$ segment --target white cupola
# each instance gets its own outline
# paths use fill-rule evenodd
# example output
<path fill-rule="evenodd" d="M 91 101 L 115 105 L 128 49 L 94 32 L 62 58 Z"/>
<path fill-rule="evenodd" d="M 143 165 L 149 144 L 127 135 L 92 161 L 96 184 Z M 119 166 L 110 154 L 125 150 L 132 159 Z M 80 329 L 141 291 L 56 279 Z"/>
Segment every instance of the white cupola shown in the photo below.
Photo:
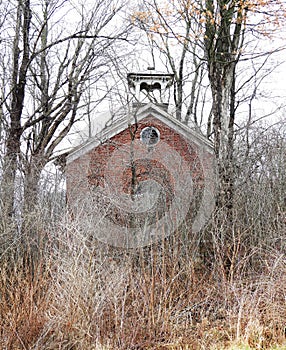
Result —
<path fill-rule="evenodd" d="M 131 101 L 133 102 L 133 106 L 136 106 L 151 102 L 164 108 L 167 109 L 169 104 L 170 96 L 170 88 L 173 84 L 173 80 L 174 76 L 173 74 L 157 72 L 152 68 L 148 68 L 148 72 L 128 73 L 127 77 L 130 95 L 131 95 Z"/>

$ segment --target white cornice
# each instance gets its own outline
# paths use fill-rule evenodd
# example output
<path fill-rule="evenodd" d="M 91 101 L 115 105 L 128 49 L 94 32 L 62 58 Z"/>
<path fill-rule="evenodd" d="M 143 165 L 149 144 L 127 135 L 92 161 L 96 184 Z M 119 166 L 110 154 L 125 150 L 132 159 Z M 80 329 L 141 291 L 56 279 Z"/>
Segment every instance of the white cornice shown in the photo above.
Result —
<path fill-rule="evenodd" d="M 75 148 L 67 157 L 67 164 L 82 156 L 96 147 L 110 139 L 124 130 L 130 125 L 140 121 L 149 116 L 152 116 L 176 131 L 189 140 L 211 153 L 213 152 L 213 147 L 211 142 L 204 137 L 201 133 L 191 129 L 158 106 L 152 103 L 149 103 L 135 110 L 130 116 L 126 115 L 114 121 L 111 126 L 106 128 L 83 144 Z"/>

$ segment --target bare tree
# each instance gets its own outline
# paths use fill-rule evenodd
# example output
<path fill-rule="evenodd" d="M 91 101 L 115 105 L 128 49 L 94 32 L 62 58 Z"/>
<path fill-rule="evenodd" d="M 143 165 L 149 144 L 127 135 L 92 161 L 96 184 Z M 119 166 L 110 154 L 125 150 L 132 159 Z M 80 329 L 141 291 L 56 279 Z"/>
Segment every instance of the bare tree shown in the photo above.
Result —
<path fill-rule="evenodd" d="M 205 78 L 206 72 L 206 66 L 203 57 L 203 51 L 201 45 L 196 41 L 196 37 L 199 30 L 199 24 L 194 15 L 189 9 L 189 3 L 184 1 L 173 2 L 169 1 L 166 6 L 161 2 L 155 0 L 145 1 L 142 6 L 142 10 L 134 14 L 134 24 L 146 32 L 149 44 L 149 51 L 153 60 L 152 65 L 157 67 L 161 65 L 169 71 L 174 74 L 174 91 L 173 95 L 176 111 L 175 110 L 176 118 L 186 124 L 193 123 L 198 127 L 202 126 L 201 114 L 198 109 L 198 104 L 204 105 L 205 100 L 205 91 L 207 86 L 202 85 L 205 83 L 208 84 Z"/>
<path fill-rule="evenodd" d="M 239 160 L 236 170 L 237 174 L 237 188 L 235 196 L 237 204 L 236 209 L 239 213 L 243 225 L 252 229 L 253 233 L 249 238 L 252 246 L 262 242 L 267 242 L 267 245 L 279 244 L 282 248 L 283 245 L 282 238 L 285 233 L 286 225 L 285 215 L 286 211 L 285 182 L 285 162 L 286 158 L 285 147 L 285 124 L 283 120 L 279 120 L 274 125 L 263 122 L 259 122 L 248 127 L 248 134 L 242 133 L 239 138 L 239 145 L 236 146 L 235 155 Z"/>
<path fill-rule="evenodd" d="M 245 2 L 237 1 L 220 1 L 208 0 L 203 3 L 202 12 L 204 27 L 204 47 L 208 68 L 208 72 L 212 95 L 213 134 L 214 148 L 218 164 L 219 179 L 218 206 L 227 210 L 227 216 L 231 225 L 234 194 L 234 151 L 236 111 L 239 104 L 237 92 L 255 80 L 260 69 L 275 50 L 262 48 L 259 53 L 247 52 L 248 43 L 253 39 L 253 34 L 257 37 L 262 36 L 275 30 L 275 25 L 272 21 L 274 16 L 276 22 L 283 15 L 284 7 L 275 6 L 271 1 L 262 2 L 258 1 Z M 249 60 L 254 62 L 262 56 L 266 57 L 263 63 L 258 63 L 257 68 L 250 77 L 245 78 L 240 87 L 237 83 L 238 73 L 238 66 L 241 62 Z M 261 16 L 262 11 L 267 18 L 266 22 Z M 254 87 L 253 94 L 257 93 Z M 252 20 L 255 15 L 256 21 Z"/>
<path fill-rule="evenodd" d="M 46 164 L 53 158 L 54 151 L 68 133 L 73 125 L 80 117 L 81 98 L 83 93 L 89 84 L 95 84 L 100 77 L 108 70 L 107 65 L 109 61 L 108 50 L 116 40 L 126 40 L 128 30 L 124 25 L 119 28 L 110 25 L 122 8 L 121 4 L 108 1 L 98 2 L 88 8 L 84 6 L 71 7 L 65 2 L 59 4 L 57 1 L 43 0 L 38 6 L 28 0 L 17 0 L 11 10 L 10 21 L 15 21 L 15 31 L 9 34 L 13 35 L 13 45 L 10 49 L 11 63 L 11 74 L 6 76 L 2 83 L 11 82 L 11 87 L 4 98 L 3 107 L 7 122 L 4 162 L 1 188 L 3 201 L 3 209 L 9 216 L 13 216 L 15 183 L 17 171 L 23 171 L 25 176 L 25 203 L 28 211 L 36 203 L 38 182 L 41 172 Z"/>
<path fill-rule="evenodd" d="M 253 40 L 273 33 L 283 21 L 283 15 L 286 6 L 282 3 L 276 4 L 271 1 L 251 1 L 245 2 L 233 0 L 220 0 L 188 1 L 182 0 L 177 2 L 167 1 L 149 1 L 147 9 L 137 13 L 137 22 L 148 32 L 152 39 L 156 36 L 159 41 L 158 48 L 161 55 L 165 55 L 168 65 L 175 74 L 176 86 L 176 107 L 180 111 L 182 104 L 182 96 L 190 96 L 189 104 L 186 115 L 186 122 L 191 114 L 197 123 L 197 118 L 194 112 L 194 101 L 198 101 L 198 96 L 202 82 L 202 67 L 206 67 L 210 86 L 211 115 L 207 115 L 207 135 L 213 140 L 219 175 L 217 206 L 227 210 L 230 224 L 232 220 L 232 214 L 234 187 L 234 154 L 235 126 L 237 109 L 245 103 L 250 105 L 252 96 L 257 94 L 257 90 L 254 86 L 250 94 L 244 93 L 260 74 L 262 68 L 267 60 L 277 49 L 254 46 Z M 251 61 L 255 68 L 250 76 L 239 72 L 238 68 Z M 181 46 L 181 55 L 172 54 L 168 42 L 172 38 L 176 51 Z M 186 84 L 189 76 L 193 78 L 191 84 Z M 177 70 L 175 66 L 176 59 L 179 63 Z M 203 101 L 199 108 L 205 106 Z M 181 119 L 178 113 L 176 118 Z"/>

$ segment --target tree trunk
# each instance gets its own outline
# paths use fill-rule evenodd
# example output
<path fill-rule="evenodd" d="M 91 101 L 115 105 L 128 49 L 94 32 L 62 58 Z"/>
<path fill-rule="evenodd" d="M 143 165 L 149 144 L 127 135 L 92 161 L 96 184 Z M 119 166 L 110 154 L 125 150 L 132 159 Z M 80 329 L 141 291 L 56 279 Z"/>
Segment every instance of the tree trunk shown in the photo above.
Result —
<path fill-rule="evenodd" d="M 35 155 L 31 155 L 30 160 L 25 170 L 24 194 L 24 213 L 27 214 L 34 212 L 37 206 L 38 202 L 38 198 L 39 190 L 38 192 L 39 183 L 42 171 L 47 163 L 41 154 L 39 156 Z"/>
<path fill-rule="evenodd" d="M 213 103 L 212 107 L 213 117 L 214 145 L 215 156 L 217 160 L 218 174 L 218 182 L 217 205 L 218 210 L 223 209 L 229 225 L 231 225 L 232 221 L 234 177 L 233 174 L 233 149 L 234 137 L 233 133 L 234 117 L 234 108 L 229 108 L 232 106 L 231 101 L 233 101 L 235 92 L 234 87 L 235 82 L 234 77 L 234 69 L 233 67 L 224 71 L 220 69 L 215 69 L 212 73 L 210 77 L 212 89 Z"/>
<path fill-rule="evenodd" d="M 13 59 L 12 82 L 11 90 L 12 94 L 10 112 L 10 124 L 6 144 L 6 150 L 4 158 L 3 176 L 1 183 L 1 187 L 4 215 L 8 215 L 6 217 L 13 217 L 15 207 L 14 198 L 16 174 L 19 167 L 20 155 L 21 151 L 20 146 L 20 142 L 22 134 L 21 119 L 25 95 L 26 79 L 27 71 L 29 63 L 30 50 L 29 45 L 29 34 L 31 19 L 30 0 L 18 0 L 17 17 L 16 22 L 15 37 L 13 45 Z M 23 47 L 21 52 L 19 47 L 22 45 Z M 20 62 L 21 56 L 22 54 L 22 61 Z"/>
<path fill-rule="evenodd" d="M 233 210 L 234 178 L 233 150 L 234 142 L 235 97 L 235 85 L 236 67 L 239 60 L 240 52 L 244 37 L 244 28 L 242 24 L 245 22 L 247 8 L 242 2 L 216 2 L 212 0 L 206 0 L 206 8 L 208 15 L 205 26 L 205 51 L 208 65 L 208 69 L 213 101 L 212 106 L 213 122 L 214 144 L 214 149 L 217 161 L 218 171 L 218 186 L 217 207 L 224 210 L 228 224 L 232 223 Z"/>

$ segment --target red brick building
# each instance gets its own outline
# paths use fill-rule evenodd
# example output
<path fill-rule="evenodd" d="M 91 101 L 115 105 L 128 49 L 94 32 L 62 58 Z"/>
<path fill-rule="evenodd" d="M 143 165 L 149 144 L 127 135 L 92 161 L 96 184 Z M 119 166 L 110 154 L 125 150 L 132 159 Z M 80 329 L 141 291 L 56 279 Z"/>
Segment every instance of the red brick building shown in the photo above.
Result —
<path fill-rule="evenodd" d="M 130 115 L 124 115 L 93 138 L 75 149 L 67 158 L 67 185 L 68 203 L 75 216 L 79 217 L 83 229 L 100 240 L 116 246 L 135 247 L 147 245 L 171 234 L 185 224 L 193 232 L 198 232 L 209 217 L 214 204 L 214 192 L 215 182 L 213 149 L 211 143 L 201 134 L 191 129 L 176 119 L 169 113 L 165 94 L 172 81 L 172 75 L 166 74 L 128 74 L 129 86 L 135 100 Z M 144 92 L 150 98 L 157 98 L 155 102 L 143 103 L 140 95 Z"/>

